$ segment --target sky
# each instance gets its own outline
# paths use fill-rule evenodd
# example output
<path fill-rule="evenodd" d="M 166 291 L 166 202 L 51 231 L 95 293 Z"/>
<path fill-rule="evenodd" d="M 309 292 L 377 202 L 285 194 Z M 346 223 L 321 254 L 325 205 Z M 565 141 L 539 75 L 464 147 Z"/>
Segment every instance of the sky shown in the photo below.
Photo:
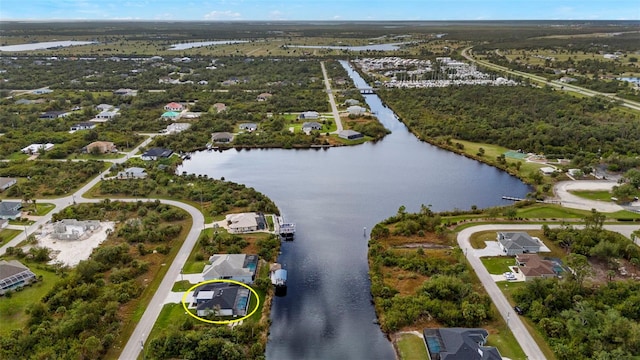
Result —
<path fill-rule="evenodd" d="M 640 0 L 0 0 L 0 20 L 196 20 L 200 21 L 311 20 L 526 20 L 640 20 Z"/>

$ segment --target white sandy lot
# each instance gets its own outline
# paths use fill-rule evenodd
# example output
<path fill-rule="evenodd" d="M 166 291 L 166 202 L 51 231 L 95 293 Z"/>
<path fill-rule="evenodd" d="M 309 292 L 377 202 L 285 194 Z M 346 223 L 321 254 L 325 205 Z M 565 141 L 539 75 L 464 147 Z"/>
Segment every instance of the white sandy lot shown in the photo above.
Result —
<path fill-rule="evenodd" d="M 92 234 L 87 239 L 81 240 L 60 240 L 54 239 L 48 234 L 43 236 L 38 239 L 38 245 L 44 247 L 49 248 L 53 250 L 51 263 L 62 263 L 69 266 L 75 266 L 82 260 L 88 259 L 94 249 L 106 239 L 108 229 L 114 230 L 114 222 L 101 222 L 101 227 Z"/>

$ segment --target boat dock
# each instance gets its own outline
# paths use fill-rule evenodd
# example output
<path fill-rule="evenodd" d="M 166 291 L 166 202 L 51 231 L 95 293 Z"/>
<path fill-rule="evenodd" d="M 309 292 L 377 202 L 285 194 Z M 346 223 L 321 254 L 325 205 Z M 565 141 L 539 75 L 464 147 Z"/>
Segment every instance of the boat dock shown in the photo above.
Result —
<path fill-rule="evenodd" d="M 275 232 L 280 235 L 282 240 L 293 240 L 295 236 L 295 229 L 296 227 L 294 223 L 286 223 L 282 217 L 276 215 L 274 223 Z"/>
<path fill-rule="evenodd" d="M 287 271 L 283 269 L 282 268 L 281 264 L 277 263 L 275 263 L 270 266 L 270 278 L 273 285 L 277 288 L 286 286 L 287 276 Z"/>

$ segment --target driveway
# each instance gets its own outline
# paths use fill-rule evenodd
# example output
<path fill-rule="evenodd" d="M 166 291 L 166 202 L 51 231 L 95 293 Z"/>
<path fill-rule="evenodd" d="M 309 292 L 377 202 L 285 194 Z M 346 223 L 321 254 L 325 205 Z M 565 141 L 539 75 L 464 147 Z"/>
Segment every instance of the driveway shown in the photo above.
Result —
<path fill-rule="evenodd" d="M 501 256 L 505 256 L 504 252 L 500 248 L 498 241 L 485 241 L 486 247 L 483 249 L 469 249 L 473 256 L 478 257 Z"/>

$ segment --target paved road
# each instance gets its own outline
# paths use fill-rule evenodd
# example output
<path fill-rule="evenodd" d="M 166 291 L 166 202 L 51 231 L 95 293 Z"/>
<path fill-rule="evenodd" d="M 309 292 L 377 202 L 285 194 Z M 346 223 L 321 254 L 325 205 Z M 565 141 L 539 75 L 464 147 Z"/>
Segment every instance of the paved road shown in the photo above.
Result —
<path fill-rule="evenodd" d="M 144 344 L 158 317 L 165 301 L 179 275 L 182 268 L 196 243 L 201 231 L 204 227 L 204 217 L 200 211 L 194 207 L 180 202 L 168 200 L 160 200 L 164 203 L 182 208 L 192 216 L 193 220 L 193 225 L 178 253 L 154 295 L 120 355 L 120 359 L 128 360 L 137 358 L 142 350 L 141 344 Z"/>
<path fill-rule="evenodd" d="M 494 64 L 487 61 L 475 59 L 471 53 L 472 47 L 467 47 L 460 54 L 468 60 L 479 64 L 483 66 L 518 76 L 525 77 L 552 87 L 558 89 L 571 91 L 588 96 L 601 96 L 609 98 L 616 101 L 619 101 L 622 105 L 632 109 L 640 111 L 640 103 L 621 98 L 611 94 L 603 93 L 583 88 L 575 85 L 563 83 L 558 81 L 549 81 L 544 77 L 519 71 L 509 69 L 506 67 Z"/>
<path fill-rule="evenodd" d="M 335 102 L 335 98 L 331 88 L 330 81 L 328 76 L 326 70 L 324 62 L 321 62 L 321 66 L 325 84 L 327 93 L 329 98 L 329 102 L 330 102 L 334 118 L 337 126 L 337 131 L 334 133 L 338 133 L 343 131 L 343 127 L 337 107 Z"/>
<path fill-rule="evenodd" d="M 464 229 L 458 234 L 457 241 L 487 292 L 503 318 L 508 325 L 524 352 L 528 359 L 533 360 L 544 360 L 545 358 L 540 348 L 531 336 L 520 318 L 513 310 L 510 304 L 480 260 L 480 258 L 474 249 L 470 246 L 469 239 L 473 233 L 483 231 L 498 231 L 513 230 L 518 231 L 537 230 L 541 229 L 541 225 L 528 225 L 503 224 L 499 225 L 480 225 Z M 638 225 L 604 225 L 607 230 L 618 232 L 630 238 L 632 232 L 640 228 Z"/>
<path fill-rule="evenodd" d="M 37 203 L 52 203 L 55 207 L 46 215 L 41 217 L 33 224 L 28 227 L 25 233 L 20 234 L 0 248 L 0 255 L 4 254 L 9 246 L 10 247 L 15 246 L 26 239 L 27 235 L 32 233 L 37 230 L 40 226 L 51 220 L 53 214 L 58 212 L 75 202 L 98 202 L 102 199 L 87 199 L 82 196 L 98 183 L 109 171 L 108 169 L 91 180 L 71 195 L 65 197 L 53 199 L 37 199 Z M 126 157 L 117 159 L 110 159 L 109 162 L 118 163 L 123 163 L 130 157 L 136 154 L 140 148 L 148 145 L 156 134 L 149 134 L 150 136 L 140 144 L 129 152 L 128 152 Z M 21 199 L 12 199 L 15 201 L 21 201 Z"/>

